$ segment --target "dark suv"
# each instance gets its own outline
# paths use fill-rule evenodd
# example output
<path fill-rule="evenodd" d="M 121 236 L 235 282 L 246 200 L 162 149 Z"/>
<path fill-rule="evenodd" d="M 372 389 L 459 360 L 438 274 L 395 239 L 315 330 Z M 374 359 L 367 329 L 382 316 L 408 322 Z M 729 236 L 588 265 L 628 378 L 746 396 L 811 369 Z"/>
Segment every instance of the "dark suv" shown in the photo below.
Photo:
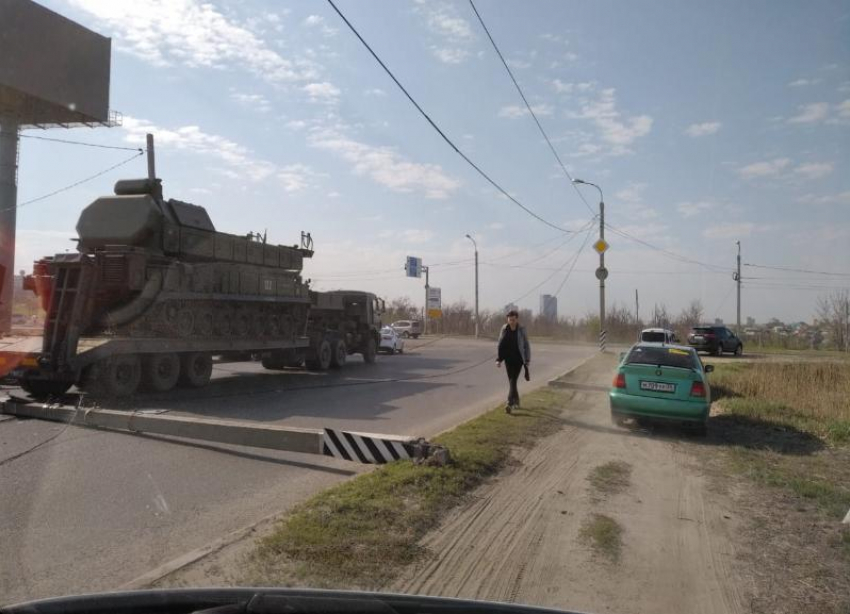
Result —
<path fill-rule="evenodd" d="M 743 344 L 739 337 L 732 331 L 723 326 L 702 326 L 692 328 L 688 336 L 688 344 L 698 351 L 703 351 L 720 356 L 725 352 L 733 352 L 737 357 L 743 354 Z"/>

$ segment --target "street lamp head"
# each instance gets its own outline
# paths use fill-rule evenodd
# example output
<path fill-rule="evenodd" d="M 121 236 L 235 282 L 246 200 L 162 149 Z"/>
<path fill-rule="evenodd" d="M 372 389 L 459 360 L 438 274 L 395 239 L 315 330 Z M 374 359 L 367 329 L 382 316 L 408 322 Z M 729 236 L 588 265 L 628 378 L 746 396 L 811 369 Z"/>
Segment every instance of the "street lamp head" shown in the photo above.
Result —
<path fill-rule="evenodd" d="M 472 236 L 471 238 L 470 234 L 466 234 L 465 237 L 472 240 Z"/>
<path fill-rule="evenodd" d="M 585 184 L 586 182 L 580 179 L 576 178 L 572 180 L 574 184 Z"/>

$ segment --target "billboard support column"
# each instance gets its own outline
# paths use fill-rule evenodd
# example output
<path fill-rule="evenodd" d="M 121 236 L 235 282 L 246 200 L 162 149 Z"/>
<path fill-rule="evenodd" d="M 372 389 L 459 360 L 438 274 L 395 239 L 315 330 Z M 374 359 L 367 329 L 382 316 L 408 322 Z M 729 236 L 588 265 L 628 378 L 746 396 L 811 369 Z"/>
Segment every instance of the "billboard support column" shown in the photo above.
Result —
<path fill-rule="evenodd" d="M 14 271 L 17 201 L 17 178 L 19 127 L 17 122 L 7 117 L 0 117 L 0 334 L 7 333 L 11 330 L 11 321 L 14 286 Z"/>

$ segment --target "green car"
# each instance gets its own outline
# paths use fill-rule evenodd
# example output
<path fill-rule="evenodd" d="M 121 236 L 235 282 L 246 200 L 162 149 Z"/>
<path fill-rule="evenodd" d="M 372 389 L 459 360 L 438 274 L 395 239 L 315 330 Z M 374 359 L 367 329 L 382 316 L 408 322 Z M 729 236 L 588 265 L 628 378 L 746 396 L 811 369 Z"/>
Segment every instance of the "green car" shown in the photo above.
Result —
<path fill-rule="evenodd" d="M 622 354 L 609 395 L 612 422 L 620 426 L 626 417 L 653 418 L 682 422 L 699 434 L 705 435 L 711 400 L 711 394 L 707 374 L 714 370 L 712 365 L 704 366 L 694 348 L 685 346 L 643 342 L 635 345 L 626 353 Z"/>

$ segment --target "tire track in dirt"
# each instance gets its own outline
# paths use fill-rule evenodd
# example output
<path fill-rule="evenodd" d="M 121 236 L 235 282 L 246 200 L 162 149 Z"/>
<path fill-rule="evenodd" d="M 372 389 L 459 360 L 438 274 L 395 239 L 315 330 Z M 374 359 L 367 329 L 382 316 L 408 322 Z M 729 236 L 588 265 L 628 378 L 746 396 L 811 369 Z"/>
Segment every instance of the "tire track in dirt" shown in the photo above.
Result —
<path fill-rule="evenodd" d="M 745 611 L 742 587 L 746 582 L 736 561 L 734 547 L 736 522 L 727 496 L 709 492 L 707 482 L 688 451 L 694 440 L 658 437 L 610 426 L 606 394 L 577 391 L 563 415 L 566 428 L 544 439 L 517 461 L 521 465 L 478 489 L 474 498 L 421 542 L 434 556 L 406 570 L 389 591 L 534 604 L 539 606 L 598 612 L 733 614 Z M 623 552 L 617 564 L 596 556 L 580 539 L 581 524 L 595 512 L 609 515 L 623 527 Z M 631 486 L 622 494 L 604 497 L 591 492 L 586 477 L 594 467 L 612 461 L 625 461 L 632 466 Z M 607 385 L 613 365 L 594 361 L 574 373 L 576 382 Z"/>

